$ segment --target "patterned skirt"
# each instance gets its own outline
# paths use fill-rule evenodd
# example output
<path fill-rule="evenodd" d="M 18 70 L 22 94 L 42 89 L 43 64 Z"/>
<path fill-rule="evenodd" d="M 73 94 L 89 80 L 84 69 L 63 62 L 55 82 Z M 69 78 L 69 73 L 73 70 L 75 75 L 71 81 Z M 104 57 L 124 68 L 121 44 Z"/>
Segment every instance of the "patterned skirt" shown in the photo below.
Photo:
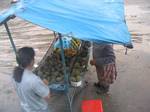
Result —
<path fill-rule="evenodd" d="M 117 75 L 116 64 L 114 63 L 110 63 L 112 64 L 108 64 L 103 66 L 96 66 L 97 75 L 99 82 L 99 84 L 106 86 L 108 86 L 114 82 L 114 80 L 116 80 Z"/>

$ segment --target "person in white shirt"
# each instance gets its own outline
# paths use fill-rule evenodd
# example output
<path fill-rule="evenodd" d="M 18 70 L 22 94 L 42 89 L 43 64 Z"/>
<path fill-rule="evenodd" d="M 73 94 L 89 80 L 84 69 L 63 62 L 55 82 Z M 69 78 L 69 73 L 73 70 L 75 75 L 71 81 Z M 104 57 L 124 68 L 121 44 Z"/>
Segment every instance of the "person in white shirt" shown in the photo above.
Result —
<path fill-rule="evenodd" d="M 45 80 L 43 81 L 37 76 L 32 72 L 33 67 L 34 63 L 35 52 L 34 52 L 33 48 L 29 47 L 22 47 L 24 48 L 20 48 L 17 52 L 16 61 L 17 59 L 18 66 L 14 68 L 13 75 L 13 82 L 18 95 L 20 100 L 22 112 L 50 112 L 50 110 L 48 108 L 48 104 L 47 102 L 50 98 L 50 92 Z"/>

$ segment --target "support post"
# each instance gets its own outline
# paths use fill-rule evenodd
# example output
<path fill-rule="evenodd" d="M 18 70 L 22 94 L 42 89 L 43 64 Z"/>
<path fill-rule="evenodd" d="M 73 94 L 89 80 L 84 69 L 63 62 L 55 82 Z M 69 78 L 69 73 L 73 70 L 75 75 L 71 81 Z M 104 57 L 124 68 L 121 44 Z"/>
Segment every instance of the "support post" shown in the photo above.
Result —
<path fill-rule="evenodd" d="M 69 81 L 68 80 L 68 75 L 65 61 L 65 56 L 63 46 L 62 35 L 59 33 L 58 33 L 60 45 L 61 47 L 61 56 L 64 69 L 64 75 L 65 83 L 67 88 L 66 88 L 68 92 Z"/>
<path fill-rule="evenodd" d="M 15 56 L 17 52 L 16 47 L 12 38 L 9 28 L 7 24 L 7 22 L 5 22 L 4 25 L 6 29 L 8 35 L 12 46 L 15 53 Z"/>

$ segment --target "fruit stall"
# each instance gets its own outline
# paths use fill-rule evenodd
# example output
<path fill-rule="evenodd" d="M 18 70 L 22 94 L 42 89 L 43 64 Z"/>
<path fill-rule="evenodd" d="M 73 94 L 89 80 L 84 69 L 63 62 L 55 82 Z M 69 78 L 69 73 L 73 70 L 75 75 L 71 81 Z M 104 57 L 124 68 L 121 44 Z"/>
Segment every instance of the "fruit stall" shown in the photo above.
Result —
<path fill-rule="evenodd" d="M 82 82 L 81 83 L 82 79 L 84 73 L 87 69 L 89 57 L 89 54 L 90 42 L 77 39 L 70 36 L 66 36 L 62 38 L 63 44 L 63 48 L 65 61 L 65 65 L 68 76 L 69 74 L 68 79 L 69 83 L 73 86 L 80 86 Z M 62 62 L 61 49 L 58 35 L 56 35 L 56 37 L 49 48 L 45 55 L 39 64 L 39 65 L 34 71 L 35 73 L 43 79 L 47 79 L 49 82 L 49 84 L 58 83 L 64 83 L 65 76 L 64 75 L 64 66 Z"/>
<path fill-rule="evenodd" d="M 63 36 L 62 34 L 58 33 L 54 33 L 55 38 L 54 39 L 48 50 L 43 58 L 39 64 L 39 66 L 33 71 L 42 79 L 47 79 L 49 83 L 49 87 L 51 91 L 51 92 L 58 93 L 65 93 L 65 96 L 66 94 L 68 100 L 69 106 L 70 111 L 72 112 L 72 105 L 74 98 L 75 93 L 76 95 L 76 90 L 79 89 L 83 89 L 84 85 L 86 86 L 87 85 L 83 83 L 84 74 L 87 70 L 88 63 L 91 43 L 87 41 L 80 40 L 68 35 Z"/>
<path fill-rule="evenodd" d="M 44 78 L 48 80 L 51 91 L 59 92 L 64 93 L 67 97 L 69 105 L 70 112 L 72 112 L 72 108 L 73 94 L 69 95 L 70 88 L 74 87 L 74 91 L 80 86 L 82 85 L 82 80 L 84 73 L 86 70 L 89 57 L 89 52 L 90 42 L 95 42 L 101 44 L 120 44 L 126 46 L 132 45 L 131 39 L 128 30 L 125 20 L 124 11 L 124 4 L 123 0 L 115 0 L 111 1 L 107 0 L 50 0 L 18 0 L 12 4 L 8 9 L 0 13 L 0 25 L 4 25 L 8 34 L 12 47 L 15 53 L 17 51 L 7 23 L 10 20 L 16 17 L 23 19 L 37 25 L 55 32 L 54 33 L 55 38 L 45 55 L 39 64 L 39 65 L 34 71 L 37 75 L 44 79 Z"/>

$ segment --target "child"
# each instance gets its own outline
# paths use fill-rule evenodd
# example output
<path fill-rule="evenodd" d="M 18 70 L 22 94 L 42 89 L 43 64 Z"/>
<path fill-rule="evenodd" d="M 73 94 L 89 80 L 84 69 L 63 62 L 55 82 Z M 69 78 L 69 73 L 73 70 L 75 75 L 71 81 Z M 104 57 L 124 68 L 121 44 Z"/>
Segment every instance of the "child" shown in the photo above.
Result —
<path fill-rule="evenodd" d="M 16 59 L 18 64 L 18 66 L 14 68 L 13 75 L 13 82 L 15 86 L 15 88 L 17 92 L 20 99 L 21 106 L 22 112 L 48 112 L 48 103 L 45 101 L 50 99 L 50 92 L 48 87 L 46 84 L 46 80 L 42 81 L 39 77 L 35 75 L 32 71 L 34 63 L 35 52 L 34 52 L 33 48 L 28 47 L 24 47 L 20 49 L 19 49 L 17 53 Z"/>

